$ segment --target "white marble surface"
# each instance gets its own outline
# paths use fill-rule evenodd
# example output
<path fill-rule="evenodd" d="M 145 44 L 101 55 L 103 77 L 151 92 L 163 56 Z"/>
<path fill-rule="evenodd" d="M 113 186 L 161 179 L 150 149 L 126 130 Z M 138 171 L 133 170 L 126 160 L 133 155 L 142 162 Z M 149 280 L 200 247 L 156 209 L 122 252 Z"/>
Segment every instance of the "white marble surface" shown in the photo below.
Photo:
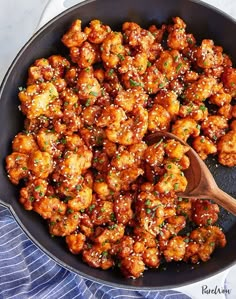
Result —
<path fill-rule="evenodd" d="M 24 44 L 30 37 L 34 31 L 39 21 L 39 19 L 48 0 L 0 0 L 0 66 L 0 83 L 7 69 L 14 58 L 20 49 Z"/>
<path fill-rule="evenodd" d="M 55 8 L 59 3 L 65 3 L 66 8 L 78 2 L 78 0 L 0 0 L 0 83 L 7 69 L 19 50 L 30 37 L 36 29 L 39 23 L 40 17 L 46 7 L 46 11 L 47 13 L 50 6 L 47 5 L 52 2 Z M 213 277 L 210 279 L 179 289 L 180 290 L 189 295 L 194 299 L 204 298 L 211 299 L 215 298 L 220 299 L 220 298 L 235 299 L 236 297 L 236 267 L 234 266 L 229 270 Z M 206 0 L 204 1 L 219 8 L 236 19 L 236 0 Z M 224 289 L 225 277 L 227 281 L 227 286 L 231 291 L 228 296 L 221 294 L 202 294 L 202 287 L 205 285 L 212 289 L 216 286 Z M 46 16 L 53 16 L 53 12 L 50 11 Z"/>

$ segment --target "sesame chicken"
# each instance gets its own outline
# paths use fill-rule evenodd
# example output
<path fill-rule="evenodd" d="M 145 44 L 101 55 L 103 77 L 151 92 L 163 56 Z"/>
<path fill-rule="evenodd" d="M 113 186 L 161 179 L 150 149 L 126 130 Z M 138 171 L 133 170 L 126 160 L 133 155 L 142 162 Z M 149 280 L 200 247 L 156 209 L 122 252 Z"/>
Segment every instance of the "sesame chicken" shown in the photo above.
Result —
<path fill-rule="evenodd" d="M 143 260 L 143 261 L 145 264 L 147 266 L 151 268 L 158 268 L 158 267 L 160 264 L 160 259 L 158 255 L 158 248 L 156 247 L 151 247 L 153 248 L 149 248 L 145 249 L 145 250 L 142 256 Z"/>
<path fill-rule="evenodd" d="M 203 39 L 205 40 L 202 40 L 201 46 L 198 47 L 195 54 L 196 57 L 196 61 L 198 66 L 204 69 L 214 68 L 219 66 L 223 64 L 223 56 L 222 51 L 223 51 L 222 47 L 216 46 L 215 46 L 213 41 L 208 39 Z"/>
<path fill-rule="evenodd" d="M 201 40 L 199 44 L 192 33 L 188 33 L 185 21 L 176 15 L 170 24 L 150 24 L 147 29 L 134 22 L 125 21 L 118 32 L 95 18 L 83 27 L 81 20 L 75 20 L 60 39 L 65 46 L 64 57 L 59 54 L 37 59 L 29 67 L 25 87 L 19 87 L 20 109 L 25 116 L 24 129 L 12 139 L 12 152 L 6 158 L 6 170 L 10 181 L 19 187 L 19 201 L 25 210 L 36 212 L 48 226 L 49 235 L 61 237 L 71 254 L 75 254 L 90 266 L 104 270 L 117 267 L 125 278 L 140 278 L 148 268 L 159 268 L 162 262 L 180 261 L 195 263 L 208 261 L 215 248 L 226 246 L 226 237 L 218 226 L 219 206 L 210 200 L 178 197 L 186 190 L 188 183 L 185 172 L 190 166 L 191 161 L 188 155 L 188 147 L 173 139 L 161 138 L 153 144 L 148 143 L 147 135 L 160 131 L 171 132 L 194 148 L 203 161 L 213 154 L 223 166 L 236 167 L 236 107 L 234 101 L 236 93 L 236 71 L 229 56 L 210 39 Z"/>
<path fill-rule="evenodd" d="M 158 235 L 160 230 L 160 224 L 161 226 L 164 220 L 164 207 L 159 199 L 151 193 L 147 192 L 141 192 L 138 197 L 137 202 L 136 213 L 139 220 L 138 220 L 140 227 L 142 227 L 147 231 L 154 236 Z"/>
<path fill-rule="evenodd" d="M 80 188 L 82 189 L 78 191 L 75 196 L 68 200 L 68 207 L 73 210 L 75 211 L 79 211 L 87 208 L 91 205 L 92 201 L 92 189 L 89 187 L 85 185 Z"/>
<path fill-rule="evenodd" d="M 95 103 L 96 99 L 101 95 L 101 89 L 100 85 L 98 81 L 94 76 L 92 67 L 88 67 L 86 68 L 81 70 L 81 71 L 78 76 L 77 86 L 76 86 L 78 90 L 78 95 L 81 100 L 88 106 L 94 103 Z"/>
<path fill-rule="evenodd" d="M 108 226 L 108 228 L 103 228 L 98 226 L 95 231 L 92 240 L 96 243 L 102 244 L 105 242 L 110 243 L 114 243 L 121 239 L 124 235 L 124 225 L 120 223 L 118 224 L 113 224 Z"/>
<path fill-rule="evenodd" d="M 233 118 L 235 118 L 236 114 L 236 106 L 234 105 L 228 104 L 226 104 L 222 106 L 218 109 L 218 114 L 222 116 L 226 119 L 229 120 Z M 233 123 L 230 123 L 230 127 L 232 124 Z"/>
<path fill-rule="evenodd" d="M 79 47 L 71 47 L 70 50 L 70 55 L 72 62 L 77 63 L 80 68 L 85 68 L 89 67 L 95 63 L 97 59 L 96 50 L 96 48 L 87 41 L 86 41 Z"/>
<path fill-rule="evenodd" d="M 236 165 L 236 131 L 234 130 L 232 130 L 228 132 L 228 133 L 221 137 L 217 145 L 217 147 L 219 154 L 219 162 L 223 165 L 230 167 L 232 167 Z"/>
<path fill-rule="evenodd" d="M 19 200 L 26 210 L 31 210 L 35 207 L 34 206 L 33 202 L 41 200 L 41 198 L 45 196 L 47 192 L 48 183 L 46 180 L 36 178 L 38 179 L 33 179 L 28 181 L 25 187 L 21 188 L 20 192 L 20 196 Z"/>
<path fill-rule="evenodd" d="M 50 154 L 46 152 L 42 152 L 38 150 L 33 152 L 29 155 L 29 158 L 27 162 L 28 169 L 37 177 L 44 179 L 46 179 L 53 170 L 53 162 L 52 158 Z"/>
<path fill-rule="evenodd" d="M 135 72 L 137 72 L 137 74 L 142 75 L 145 73 L 148 65 L 148 56 L 146 52 L 137 53 L 137 54 L 133 56 L 126 56 L 123 58 L 122 59 L 120 63 L 120 67 L 118 69 L 119 73 L 121 73 L 122 74 L 132 70 Z"/>
<path fill-rule="evenodd" d="M 56 116 L 59 117 L 62 115 L 60 102 L 57 101 L 58 93 L 55 85 L 49 82 L 44 83 L 29 85 L 26 90 L 22 90 L 19 94 L 19 98 L 21 102 L 21 106 L 22 112 L 26 115 L 28 119 L 32 119 L 41 116 L 39 115 L 44 115 L 48 117 Z"/>
<path fill-rule="evenodd" d="M 130 84 L 134 85 L 135 86 L 143 85 L 145 90 L 148 94 L 155 94 L 160 90 L 168 85 L 168 81 L 165 76 L 162 72 L 158 70 L 157 66 L 153 64 L 154 65 L 149 66 L 143 76 L 143 81 L 140 81 L 139 76 L 138 79 L 130 78 L 129 80 Z"/>
<path fill-rule="evenodd" d="M 201 125 L 201 129 L 203 130 L 204 136 L 206 136 L 210 138 L 212 140 L 216 140 L 220 138 L 220 137 L 224 135 L 228 127 L 228 125 L 227 121 L 223 116 L 215 115 L 211 115 L 204 120 Z"/>
<path fill-rule="evenodd" d="M 187 219 L 191 219 L 192 213 L 192 204 L 193 200 L 191 199 L 179 197 L 176 200 L 176 213 L 177 215 L 181 215 L 185 217 Z"/>
<path fill-rule="evenodd" d="M 179 112 L 180 106 L 180 102 L 179 102 L 177 94 L 173 91 L 165 90 L 161 90 L 161 91 L 157 93 L 154 99 L 154 105 L 158 104 L 159 105 L 160 105 L 167 110 L 166 111 L 169 113 L 171 120 L 174 119 L 175 119 Z"/>
<path fill-rule="evenodd" d="M 64 215 L 66 211 L 67 207 L 65 203 L 60 201 L 58 198 L 54 197 L 50 197 L 44 196 L 46 197 L 43 197 L 38 200 L 34 201 L 33 206 L 34 211 L 41 215 L 44 219 L 48 219 L 52 218 L 54 214 Z"/>
<path fill-rule="evenodd" d="M 205 160 L 208 156 L 208 155 L 217 153 L 217 148 L 215 144 L 209 137 L 200 135 L 195 138 L 194 139 L 192 145 L 194 149 L 198 154 L 201 158 L 203 160 Z"/>
<path fill-rule="evenodd" d="M 115 129 L 109 127 L 105 130 L 107 138 L 111 141 L 114 142 L 124 145 L 131 145 L 140 142 L 144 136 L 147 131 L 148 125 L 148 113 L 146 109 L 139 105 L 133 109 L 133 110 L 131 115 L 124 121 L 120 123 L 120 127 L 119 130 Z"/>
<path fill-rule="evenodd" d="M 52 131 L 45 129 L 47 128 L 41 128 L 37 134 L 36 137 L 39 148 L 42 152 L 48 152 L 50 155 L 55 156 L 60 156 L 61 152 L 59 146 L 58 148 L 59 140 L 59 134 L 55 132 L 50 132 Z"/>
<path fill-rule="evenodd" d="M 208 115 L 208 108 L 202 103 L 198 103 L 188 102 L 190 103 L 185 103 L 182 105 L 181 106 L 179 110 L 179 116 L 182 118 L 190 117 L 192 119 L 198 122 L 206 119 Z"/>
<path fill-rule="evenodd" d="M 145 152 L 148 147 L 148 146 L 143 140 L 142 142 L 133 144 L 133 145 L 128 146 L 128 150 L 135 158 L 135 163 L 137 163 L 137 165 L 140 165 L 143 160 L 144 160 L 144 156 Z"/>
<path fill-rule="evenodd" d="M 111 245 L 108 243 L 107 243 L 103 245 L 99 244 L 94 244 L 87 247 L 89 248 L 84 248 L 82 252 L 82 257 L 85 262 L 92 267 L 96 268 L 100 268 L 104 270 L 111 268 L 114 264 L 114 262 L 108 251 L 110 249 Z"/>
<path fill-rule="evenodd" d="M 167 80 L 167 81 L 175 79 L 179 76 L 181 76 L 186 73 L 189 69 L 189 65 L 188 61 L 184 58 L 178 50 L 166 50 L 161 53 L 159 58 L 155 63 L 156 67 L 157 67 L 161 74 L 163 74 Z"/>
<path fill-rule="evenodd" d="M 54 82 L 60 79 L 63 80 L 63 77 L 65 73 L 66 69 L 70 67 L 70 62 L 65 58 L 60 55 L 52 55 L 47 59 L 43 58 L 39 59 L 36 60 L 33 65 L 29 68 L 28 72 L 28 76 L 27 85 L 31 85 L 53 80 Z"/>
<path fill-rule="evenodd" d="M 221 78 L 226 92 L 232 96 L 233 97 L 235 97 L 236 95 L 236 69 L 231 67 L 226 67 L 223 72 Z"/>
<path fill-rule="evenodd" d="M 58 166 L 58 168 L 57 172 L 64 177 L 77 176 L 81 175 L 83 172 L 91 166 L 92 156 L 92 154 L 90 150 L 89 150 L 84 146 L 83 146 L 79 148 L 77 152 L 69 151 L 66 152 L 64 158 Z"/>
<path fill-rule="evenodd" d="M 145 150 L 144 157 L 145 161 L 153 167 L 162 165 L 164 158 L 165 152 L 164 145 L 161 139 L 159 142 L 150 146 Z"/>
<path fill-rule="evenodd" d="M 132 255 L 122 259 L 121 262 L 120 268 L 125 277 L 133 278 L 137 278 L 140 277 L 143 272 L 145 268 L 145 265 L 141 256 L 137 255 Z"/>
<path fill-rule="evenodd" d="M 168 242 L 167 247 L 164 251 L 164 255 L 167 262 L 171 262 L 172 260 L 176 261 L 180 261 L 184 258 L 186 247 L 186 243 L 184 242 L 184 238 L 180 236 L 178 236 L 171 238 Z"/>
<path fill-rule="evenodd" d="M 97 170 L 102 173 L 107 171 L 109 167 L 109 163 L 110 161 L 108 156 L 105 152 L 97 150 L 98 151 L 94 151 L 93 162 L 92 166 Z"/>
<path fill-rule="evenodd" d="M 156 25 L 151 25 L 148 29 L 153 35 L 155 37 L 155 41 L 158 43 L 162 43 L 161 42 L 163 38 L 164 33 L 166 32 L 167 26 L 164 24 L 163 23 L 159 29 L 158 29 Z"/>
<path fill-rule="evenodd" d="M 219 212 L 220 211 L 218 205 L 216 204 L 212 204 L 210 201 L 206 200 L 196 199 L 198 200 L 193 201 L 192 206 L 192 219 L 197 225 L 202 226 L 213 225 L 217 221 Z"/>
<path fill-rule="evenodd" d="M 138 105 L 144 106 L 148 99 L 148 96 L 141 87 L 135 87 L 135 88 L 128 90 L 125 91 L 125 90 L 120 91 L 115 98 L 114 103 L 119 106 L 125 111 L 130 112 L 134 109 L 135 105 L 140 104 Z"/>
<path fill-rule="evenodd" d="M 43 82 L 45 79 L 45 81 L 50 80 L 53 78 L 54 74 L 53 69 L 48 60 L 49 59 L 42 58 L 41 59 L 37 59 L 32 66 L 29 67 L 28 72 L 28 76 L 27 85 L 31 85 L 37 83 Z"/>
<path fill-rule="evenodd" d="M 80 221 L 79 230 L 88 238 L 93 234 L 94 230 L 93 224 L 88 214 L 82 211 L 84 213 L 81 213 L 80 217 Z"/>
<path fill-rule="evenodd" d="M 218 87 L 216 89 L 217 83 L 217 82 L 215 78 L 214 77 L 210 77 L 200 76 L 199 79 L 191 83 L 190 84 L 186 89 L 183 95 L 185 100 L 189 102 L 192 102 L 197 103 L 205 101 L 205 100 L 216 92 Z"/>
<path fill-rule="evenodd" d="M 98 195 L 100 199 L 105 200 L 112 194 L 115 192 L 112 190 L 107 182 L 105 182 L 103 178 L 96 178 L 93 184 L 93 191 Z"/>
<path fill-rule="evenodd" d="M 222 89 L 219 90 L 216 94 L 212 95 L 209 99 L 211 103 L 216 105 L 220 107 L 221 107 L 227 104 L 231 104 L 230 103 L 232 99 L 232 96 L 224 91 L 223 87 Z"/>
<path fill-rule="evenodd" d="M 91 204 L 88 208 L 88 213 L 90 217 L 92 223 L 97 226 L 100 225 L 107 223 L 111 223 L 114 217 L 113 208 L 113 204 L 111 201 L 105 200 L 99 200 L 101 201 L 92 202 L 92 206 Z"/>
<path fill-rule="evenodd" d="M 110 251 L 109 249 L 110 254 L 115 255 L 116 255 L 120 258 L 123 258 L 128 256 L 132 253 L 134 252 L 134 246 L 135 240 L 131 237 L 127 235 L 124 235 L 119 241 L 111 244 L 112 245 Z"/>
<path fill-rule="evenodd" d="M 189 237 L 190 241 L 187 248 L 186 253 L 185 260 L 189 260 L 190 259 L 192 263 L 196 263 L 200 260 L 205 261 L 209 260 L 211 255 L 216 247 L 223 247 L 226 245 L 226 241 L 224 233 L 221 231 L 219 227 L 215 226 L 209 226 L 207 227 L 201 227 L 196 229 L 191 232 Z"/>
<path fill-rule="evenodd" d="M 81 20 L 76 19 L 72 24 L 69 30 L 63 35 L 62 40 L 62 41 L 65 46 L 69 48 L 73 47 L 77 47 L 81 46 L 83 42 L 87 39 L 87 34 L 82 31 L 81 24 L 82 23 Z"/>
<path fill-rule="evenodd" d="M 181 215 L 172 215 L 174 216 L 167 217 L 165 221 L 166 221 L 165 230 L 166 228 L 169 232 L 170 236 L 176 236 L 184 227 L 185 229 L 186 224 L 186 220 L 185 216 Z"/>
<path fill-rule="evenodd" d="M 179 119 L 173 124 L 172 129 L 172 133 L 174 134 L 184 141 L 187 141 L 190 136 L 195 137 L 197 137 L 200 133 L 200 129 L 196 121 L 189 117 L 187 117 L 185 118 Z"/>
<path fill-rule="evenodd" d="M 117 171 L 117 169 L 113 167 L 110 169 L 107 175 L 107 181 L 109 188 L 115 191 L 119 192 L 121 190 L 127 191 L 130 187 L 130 184 L 134 182 L 139 176 L 143 175 L 144 171 L 143 169 L 136 166 L 134 166 L 123 170 Z"/>
<path fill-rule="evenodd" d="M 92 105 L 84 108 L 81 114 L 82 122 L 84 126 L 90 126 L 97 122 L 98 118 L 100 115 L 102 111 L 102 109 L 101 107 L 96 105 Z"/>
<path fill-rule="evenodd" d="M 104 107 L 101 114 L 98 119 L 97 122 L 97 126 L 100 127 L 106 127 L 112 130 L 116 130 L 120 129 L 121 125 L 121 123 L 125 121 L 127 118 L 124 109 L 115 105 L 111 105 L 108 107 Z"/>
<path fill-rule="evenodd" d="M 114 155 L 111 161 L 111 166 L 115 167 L 118 170 L 127 169 L 125 168 L 133 167 L 131 166 L 135 163 L 135 159 L 134 155 L 125 149 L 121 147 L 119 147 L 116 153 L 116 155 Z"/>
<path fill-rule="evenodd" d="M 114 213 L 115 217 L 119 223 L 121 223 L 125 225 L 129 223 L 133 217 L 134 215 L 132 208 L 133 199 L 131 195 L 127 193 L 127 194 L 117 196 L 114 201 Z"/>
<path fill-rule="evenodd" d="M 101 57 L 104 64 L 105 68 L 116 68 L 119 63 L 123 58 L 124 53 L 125 55 L 125 50 L 123 44 L 122 45 L 123 40 L 123 36 L 120 32 L 116 32 L 110 31 L 104 40 L 101 46 Z"/>
<path fill-rule="evenodd" d="M 170 160 L 171 159 L 178 161 L 181 160 L 185 153 L 189 150 L 188 147 L 183 145 L 177 141 L 170 139 L 171 140 L 167 140 L 165 144 L 165 152 Z"/>
<path fill-rule="evenodd" d="M 29 154 L 33 151 L 34 151 L 38 150 L 38 146 L 33 135 L 30 134 L 18 133 L 14 138 L 12 142 L 12 148 L 14 152 L 17 152 L 25 154 Z"/>
<path fill-rule="evenodd" d="M 167 39 L 167 43 L 170 48 L 177 50 L 182 50 L 188 46 L 187 37 L 187 36 L 185 32 L 186 25 L 182 19 L 178 17 L 174 17 L 176 18 L 173 18 L 174 25 L 170 25 L 167 30 L 168 30 L 169 34 Z"/>
<path fill-rule="evenodd" d="M 124 33 L 124 42 L 129 44 L 130 47 L 138 50 L 142 52 L 142 51 L 147 52 L 151 46 L 154 42 L 155 38 L 153 34 L 152 34 L 147 30 L 140 27 L 137 23 L 131 22 L 124 22 L 122 26 L 122 30 Z"/>
<path fill-rule="evenodd" d="M 56 213 L 52 215 L 52 217 L 48 220 L 49 222 L 49 231 L 51 235 L 55 236 L 59 236 L 64 237 L 71 234 L 71 233 L 75 232 L 79 224 L 80 220 L 80 216 L 79 212 L 75 212 L 71 211 L 67 216 L 63 215 L 59 214 L 61 213 Z"/>
<path fill-rule="evenodd" d="M 181 168 L 175 164 L 173 163 L 167 163 L 169 164 L 165 164 L 165 167 L 166 171 L 160 178 L 158 182 L 155 186 L 155 190 L 156 190 L 161 193 L 167 193 L 172 191 L 179 192 L 184 192 L 187 186 L 187 180 L 185 176 L 184 176 Z"/>
<path fill-rule="evenodd" d="M 70 251 L 74 254 L 79 254 L 82 250 L 84 246 L 85 240 L 86 242 L 86 237 L 81 233 L 72 233 L 74 234 L 67 235 L 65 238 L 67 244 Z"/>
<path fill-rule="evenodd" d="M 111 29 L 108 25 L 102 24 L 103 23 L 99 20 L 97 20 L 95 19 L 90 22 L 89 26 L 84 28 L 84 32 L 86 33 L 88 37 L 87 38 L 91 43 L 96 44 L 101 44 L 104 40 L 108 34 L 110 31 L 111 33 Z"/>
<path fill-rule="evenodd" d="M 158 131 L 169 131 L 171 118 L 169 112 L 162 106 L 158 104 L 154 104 L 150 109 L 148 112 L 148 130 L 153 133 L 153 132 Z"/>
<path fill-rule="evenodd" d="M 93 126 L 84 126 L 81 128 L 80 129 L 80 133 L 83 140 L 87 147 L 90 149 L 96 146 L 100 146 L 103 144 L 103 140 L 107 137 L 106 136 L 104 129 L 99 127 L 95 125 L 91 125 Z"/>

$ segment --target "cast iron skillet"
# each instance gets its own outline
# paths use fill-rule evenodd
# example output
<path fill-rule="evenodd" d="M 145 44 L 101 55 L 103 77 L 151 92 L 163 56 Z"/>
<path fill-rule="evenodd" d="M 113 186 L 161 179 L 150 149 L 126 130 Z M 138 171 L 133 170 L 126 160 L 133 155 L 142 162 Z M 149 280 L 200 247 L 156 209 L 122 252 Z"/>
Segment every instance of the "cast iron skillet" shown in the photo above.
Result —
<path fill-rule="evenodd" d="M 234 264 L 236 260 L 236 219 L 222 210 L 219 222 L 226 234 L 228 242 L 227 246 L 223 249 L 216 250 L 211 260 L 194 266 L 186 263 L 171 263 L 166 265 L 166 270 L 147 270 L 143 277 L 136 280 L 125 279 L 115 270 L 104 271 L 91 268 L 85 264 L 77 256 L 70 254 L 61 238 L 50 238 L 46 223 L 35 213 L 24 210 L 17 200 L 19 190 L 10 183 L 6 175 L 4 158 L 11 152 L 11 140 L 23 127 L 23 117 L 18 109 L 19 102 L 17 97 L 18 87 L 24 86 L 27 75 L 27 69 L 37 58 L 44 57 L 59 53 L 63 55 L 68 53 L 60 41 L 61 37 L 69 27 L 72 21 L 78 18 L 83 19 L 83 25 L 87 25 L 90 20 L 96 18 L 109 25 L 114 29 L 119 30 L 122 23 L 127 20 L 136 22 L 145 27 L 152 23 L 158 24 L 169 21 L 171 16 L 179 16 L 183 18 L 188 26 L 186 31 L 194 33 L 197 39 L 212 38 L 217 45 L 222 45 L 227 53 L 236 61 L 236 43 L 232 36 L 236 29 L 236 24 L 234 20 L 209 6 L 195 1 L 183 0 L 96 0 L 82 3 L 71 8 L 59 15 L 37 32 L 18 54 L 7 73 L 1 87 L 0 94 L 0 125 L 1 129 L 0 148 L 0 195 L 1 203 L 8 207 L 20 225 L 30 238 L 52 258 L 63 266 L 87 278 L 103 283 L 119 287 L 127 288 L 160 289 L 180 286 L 195 282 L 217 273 Z M 207 161 L 220 187 L 231 195 L 236 197 L 236 188 L 234 183 L 236 178 L 236 169 L 229 169 L 221 166 L 216 167 L 216 161 Z"/>

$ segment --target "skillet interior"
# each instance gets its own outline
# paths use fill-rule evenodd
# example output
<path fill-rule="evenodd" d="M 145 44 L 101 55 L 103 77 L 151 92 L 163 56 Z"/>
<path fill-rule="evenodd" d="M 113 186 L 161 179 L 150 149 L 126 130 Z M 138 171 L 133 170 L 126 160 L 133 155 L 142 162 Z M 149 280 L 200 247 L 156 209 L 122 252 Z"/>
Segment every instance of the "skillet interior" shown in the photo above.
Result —
<path fill-rule="evenodd" d="M 70 254 L 62 240 L 50 237 L 47 227 L 41 217 L 32 212 L 26 212 L 17 201 L 18 195 L 18 189 L 9 182 L 4 169 L 5 165 L 4 158 L 11 152 L 11 140 L 23 127 L 23 117 L 18 109 L 19 102 L 17 96 L 19 86 L 23 86 L 27 76 L 27 69 L 37 58 L 50 56 L 52 54 L 66 54 L 67 51 L 60 41 L 61 36 L 68 28 L 73 20 L 79 18 L 83 20 L 83 25 L 87 25 L 90 20 L 96 18 L 118 30 L 124 21 L 134 21 L 145 27 L 152 23 L 159 24 L 169 21 L 171 16 L 181 16 L 187 24 L 187 31 L 193 33 L 197 39 L 210 38 L 214 40 L 217 45 L 223 46 L 225 51 L 236 61 L 236 44 L 231 35 L 236 29 L 236 24 L 233 20 L 208 6 L 193 1 L 183 0 L 121 0 L 117 1 L 105 0 L 89 1 L 75 6 L 60 15 L 46 25 L 37 33 L 31 39 L 19 53 L 9 70 L 2 84 L 0 94 L 0 125 L 1 129 L 0 148 L 0 199 L 7 205 L 30 238 L 48 254 L 62 265 L 76 272 L 85 277 L 108 284 L 126 288 L 159 289 L 180 286 L 203 279 L 220 271 L 233 264 L 236 260 L 236 219 L 224 211 L 222 211 L 219 222 L 226 234 L 228 242 L 226 248 L 216 251 L 209 262 L 194 266 L 190 264 L 183 263 L 179 264 L 171 263 L 167 265 L 166 270 L 152 270 L 146 271 L 144 277 L 134 280 L 125 279 L 114 270 L 104 271 L 91 268 L 85 264 L 76 256 Z M 220 187 L 231 195 L 236 197 L 236 188 L 234 184 L 236 177 L 236 169 L 229 169 L 221 166 L 217 167 L 215 160 L 208 160 L 207 162 Z"/>

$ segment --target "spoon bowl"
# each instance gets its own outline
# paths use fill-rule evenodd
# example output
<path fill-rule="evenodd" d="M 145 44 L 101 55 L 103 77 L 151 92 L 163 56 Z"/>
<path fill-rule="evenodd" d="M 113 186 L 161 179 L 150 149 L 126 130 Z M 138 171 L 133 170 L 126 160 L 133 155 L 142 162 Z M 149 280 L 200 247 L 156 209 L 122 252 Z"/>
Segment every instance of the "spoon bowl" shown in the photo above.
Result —
<path fill-rule="evenodd" d="M 191 147 L 185 142 L 172 133 L 160 131 L 149 135 L 145 141 L 150 145 L 159 142 L 161 138 L 168 139 L 174 139 L 178 141 L 189 148 L 188 152 L 186 154 L 190 160 L 190 167 L 184 171 L 185 176 L 188 182 L 188 184 L 185 191 L 177 194 L 180 196 L 187 198 L 191 198 L 195 197 L 201 199 L 210 199 L 218 204 L 231 213 L 236 216 L 236 200 L 232 197 L 219 188 L 214 179 L 210 171 L 206 165 L 193 148 Z"/>

